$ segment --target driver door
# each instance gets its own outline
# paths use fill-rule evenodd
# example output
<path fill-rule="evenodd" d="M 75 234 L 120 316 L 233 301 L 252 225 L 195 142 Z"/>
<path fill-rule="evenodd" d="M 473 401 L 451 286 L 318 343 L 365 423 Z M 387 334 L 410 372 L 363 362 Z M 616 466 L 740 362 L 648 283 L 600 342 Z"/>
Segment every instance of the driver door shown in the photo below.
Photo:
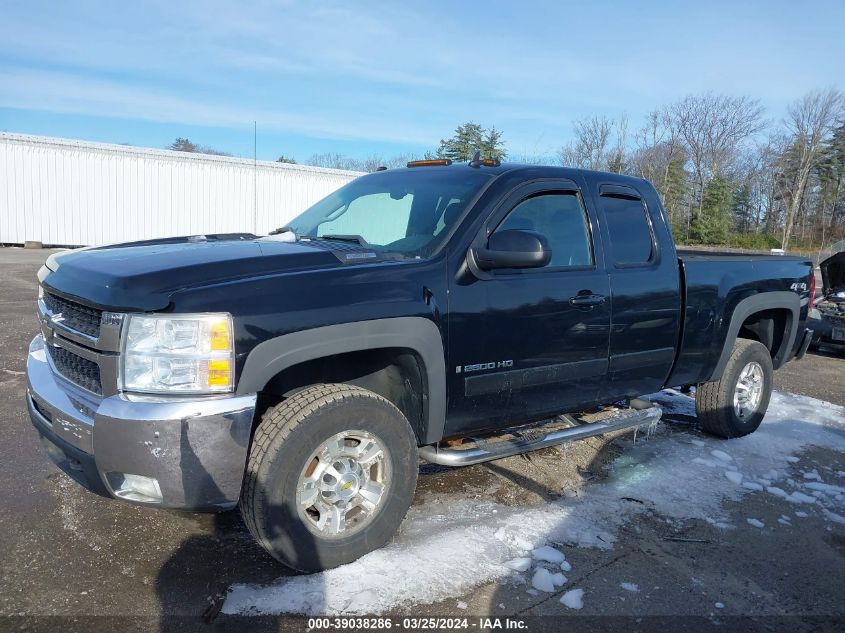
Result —
<path fill-rule="evenodd" d="M 599 245 L 592 237 L 599 235 L 594 219 L 585 206 L 578 186 L 568 179 L 536 182 L 517 188 L 491 214 L 472 246 L 485 248 L 488 237 L 495 231 L 518 229 L 535 231 L 545 236 L 553 253 L 549 264 L 539 268 L 484 271 L 478 276 L 464 272 L 451 280 L 449 292 L 448 393 L 447 435 L 541 418 L 593 403 L 607 375 L 610 319 L 610 288 Z"/>

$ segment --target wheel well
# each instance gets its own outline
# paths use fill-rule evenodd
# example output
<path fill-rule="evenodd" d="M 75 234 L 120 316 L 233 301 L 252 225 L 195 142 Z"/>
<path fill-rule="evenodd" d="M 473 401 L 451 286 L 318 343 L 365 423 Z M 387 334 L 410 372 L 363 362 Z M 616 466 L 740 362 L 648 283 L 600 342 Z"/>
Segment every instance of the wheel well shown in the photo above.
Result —
<path fill-rule="evenodd" d="M 425 436 L 425 418 L 423 407 L 426 380 L 423 360 L 412 350 L 403 348 L 385 348 L 344 353 L 315 359 L 291 366 L 275 375 L 259 393 L 259 412 L 308 386 L 319 383 L 344 383 L 358 386 L 378 394 L 390 401 L 405 415 L 420 442 Z M 260 420 L 260 415 L 256 415 L 255 426 Z"/>
<path fill-rule="evenodd" d="M 789 329 L 791 323 L 792 315 L 789 310 L 781 309 L 773 309 L 757 312 L 748 316 L 743 323 L 738 334 L 738 338 L 750 339 L 760 342 L 768 349 L 773 361 L 777 358 L 782 356 L 783 346 L 788 343 Z"/>

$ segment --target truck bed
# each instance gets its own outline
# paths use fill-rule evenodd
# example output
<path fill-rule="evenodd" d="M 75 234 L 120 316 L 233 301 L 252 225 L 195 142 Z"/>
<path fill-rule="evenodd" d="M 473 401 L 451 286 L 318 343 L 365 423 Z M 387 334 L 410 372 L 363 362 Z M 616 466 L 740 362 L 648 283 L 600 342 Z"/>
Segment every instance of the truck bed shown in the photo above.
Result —
<path fill-rule="evenodd" d="M 675 365 L 668 381 L 672 385 L 694 384 L 708 381 L 719 363 L 733 315 L 741 301 L 761 293 L 772 292 L 799 293 L 800 297 L 799 324 L 803 324 L 807 317 L 810 290 L 807 281 L 813 269 L 811 261 L 801 257 L 764 254 L 743 254 L 727 252 L 707 252 L 684 249 L 677 251 L 682 292 L 682 304 L 685 308 L 680 343 Z M 775 360 L 776 367 L 792 358 L 800 341 L 799 336 L 789 351 Z"/>

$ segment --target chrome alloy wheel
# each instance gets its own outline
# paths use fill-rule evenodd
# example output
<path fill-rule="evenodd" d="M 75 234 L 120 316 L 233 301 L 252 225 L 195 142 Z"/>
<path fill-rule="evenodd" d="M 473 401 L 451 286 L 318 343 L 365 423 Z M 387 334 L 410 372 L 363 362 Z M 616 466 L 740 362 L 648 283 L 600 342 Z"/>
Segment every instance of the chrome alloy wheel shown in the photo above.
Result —
<path fill-rule="evenodd" d="M 345 537 L 364 528 L 377 514 L 385 500 L 391 477 L 390 461 L 386 449 L 377 437 L 365 431 L 351 430 L 336 434 L 321 445 L 308 460 L 300 475 L 297 486 L 296 501 L 300 516 L 311 530 L 323 537 Z"/>
<path fill-rule="evenodd" d="M 762 396 L 765 378 L 762 366 L 753 360 L 741 370 L 735 389 L 733 402 L 736 416 L 741 420 L 745 420 L 752 416 L 758 410 Z"/>

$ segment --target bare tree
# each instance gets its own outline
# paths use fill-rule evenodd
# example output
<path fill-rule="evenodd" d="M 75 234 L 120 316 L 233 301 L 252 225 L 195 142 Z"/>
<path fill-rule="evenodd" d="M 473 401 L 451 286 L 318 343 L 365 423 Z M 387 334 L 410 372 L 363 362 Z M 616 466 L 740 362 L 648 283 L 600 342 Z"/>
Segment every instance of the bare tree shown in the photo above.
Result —
<path fill-rule="evenodd" d="M 682 200 L 686 191 L 686 181 L 687 175 L 684 168 L 687 162 L 687 153 L 670 111 L 665 108 L 650 112 L 643 127 L 634 134 L 634 149 L 628 160 L 630 172 L 649 180 L 654 184 L 672 220 L 676 220 Z"/>
<path fill-rule="evenodd" d="M 614 129 L 619 130 L 620 126 L 611 119 L 603 116 L 576 120 L 573 125 L 575 140 L 569 145 L 562 148 L 558 153 L 558 158 L 561 163 L 566 166 L 598 170 L 608 169 L 612 158 L 611 139 Z M 627 130 L 627 120 L 623 118 L 625 125 Z"/>
<path fill-rule="evenodd" d="M 605 168 L 609 171 L 621 174 L 627 172 L 629 158 L 627 149 L 628 143 L 628 120 L 627 115 L 623 114 L 613 125 L 616 135 L 616 144 L 609 154 L 606 163 Z"/>
<path fill-rule="evenodd" d="M 752 98 L 710 94 L 688 96 L 648 114 L 643 126 L 629 137 L 627 121 L 600 116 L 575 120 L 572 142 L 558 151 L 558 160 L 565 165 L 635 174 L 653 182 L 667 211 L 677 239 L 729 243 L 754 248 L 768 248 L 778 245 L 797 247 L 799 240 L 804 247 L 845 235 L 845 96 L 835 90 L 815 91 L 793 104 L 783 124 L 763 138 L 761 133 L 767 126 L 760 103 Z"/>
<path fill-rule="evenodd" d="M 788 186 L 789 204 L 783 230 L 782 249 L 788 247 L 795 221 L 805 196 L 808 181 L 811 173 L 820 157 L 826 141 L 832 133 L 845 107 L 842 93 L 834 89 L 812 91 L 791 105 L 785 120 L 785 125 L 791 137 L 791 160 L 793 174 Z"/>
<path fill-rule="evenodd" d="M 408 161 L 413 160 L 411 154 L 403 154 L 388 158 L 375 154 L 362 159 L 352 157 L 336 152 L 313 154 L 308 160 L 307 164 L 320 167 L 367 172 L 374 172 L 380 167 L 394 168 L 404 166 Z"/>
<path fill-rule="evenodd" d="M 673 122 L 685 145 L 696 181 L 699 196 L 698 209 L 700 214 L 703 203 L 703 192 L 706 185 L 714 176 L 721 175 L 747 140 L 764 129 L 763 110 L 758 101 L 747 97 L 707 94 L 689 95 L 669 108 Z"/>

